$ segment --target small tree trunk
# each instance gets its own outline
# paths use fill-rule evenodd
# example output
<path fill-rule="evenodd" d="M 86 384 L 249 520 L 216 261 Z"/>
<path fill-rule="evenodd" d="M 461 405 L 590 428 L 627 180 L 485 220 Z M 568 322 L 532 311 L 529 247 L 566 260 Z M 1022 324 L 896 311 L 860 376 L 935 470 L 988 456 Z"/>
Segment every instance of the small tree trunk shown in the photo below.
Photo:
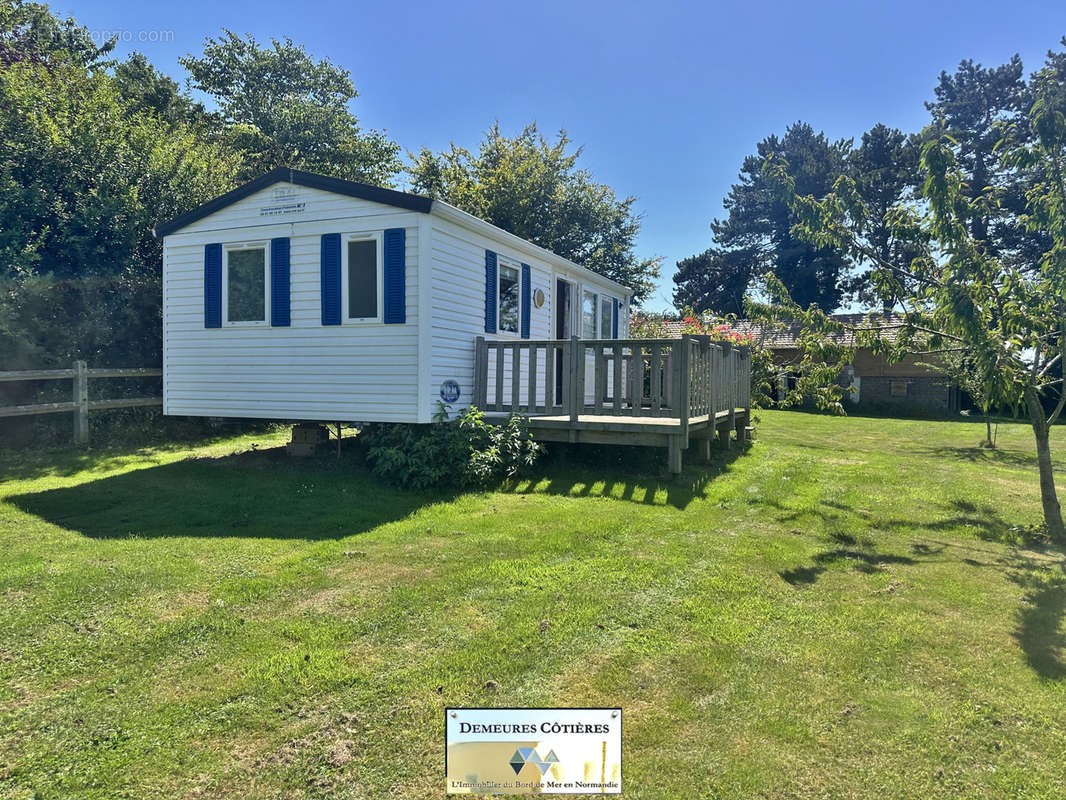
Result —
<path fill-rule="evenodd" d="M 1045 524 L 1050 537 L 1057 540 L 1066 539 L 1066 534 L 1055 486 L 1049 439 L 1049 429 L 1041 403 L 1035 393 L 1030 393 L 1027 400 L 1031 423 L 1035 434 L 1040 483 L 1041 497 Z"/>
<path fill-rule="evenodd" d="M 986 442 L 989 447 L 993 447 L 991 419 L 987 407 L 984 411 L 984 416 L 986 424 Z"/>

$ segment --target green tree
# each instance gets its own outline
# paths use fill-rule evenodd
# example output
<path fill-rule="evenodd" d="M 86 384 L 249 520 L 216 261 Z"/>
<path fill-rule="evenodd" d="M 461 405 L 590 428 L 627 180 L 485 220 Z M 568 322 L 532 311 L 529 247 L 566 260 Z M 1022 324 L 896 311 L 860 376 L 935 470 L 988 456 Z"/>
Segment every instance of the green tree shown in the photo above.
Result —
<path fill-rule="evenodd" d="M 179 61 L 188 70 L 190 87 L 205 93 L 217 103 L 220 128 L 228 144 L 243 154 L 242 181 L 283 165 L 332 176 L 389 187 L 400 169 L 399 146 L 382 132 L 362 130 L 349 107 L 358 94 L 348 72 L 326 59 L 317 62 L 289 39 L 272 39 L 269 47 L 262 47 L 249 35 L 242 37 L 226 29 L 219 38 L 206 38 L 202 57 L 186 56 Z"/>
<path fill-rule="evenodd" d="M 991 411 L 994 405 L 1006 394 L 1001 386 L 1000 373 L 996 371 L 986 372 L 980 363 L 963 350 L 938 354 L 938 358 L 924 365 L 944 373 L 955 386 L 967 393 L 981 411 L 986 427 L 986 437 L 982 443 L 983 447 L 994 448 L 995 444 L 992 429 Z"/>
<path fill-rule="evenodd" d="M 100 66 L 115 46 L 115 39 L 97 44 L 87 30 L 72 18 L 61 20 L 52 14 L 47 5 L 19 0 L 3 0 L 0 4 L 0 66 L 27 61 L 46 64 L 72 64 L 84 67 Z"/>
<path fill-rule="evenodd" d="M 905 313 L 896 341 L 880 340 L 877 345 L 897 358 L 906 353 L 933 354 L 947 352 L 966 354 L 980 375 L 997 375 L 1009 401 L 1025 405 L 1034 435 L 1045 526 L 1052 538 L 1066 538 L 1054 481 L 1049 435 L 1066 402 L 1054 371 L 1066 355 L 1066 106 L 1061 62 L 1049 58 L 1047 66 L 1030 81 L 1029 90 L 1033 103 L 1024 120 L 1012 126 L 1001 120 L 998 144 L 985 168 L 990 181 L 1000 174 L 1005 182 L 1020 179 L 1027 187 L 1025 206 L 1017 221 L 1028 231 L 1043 232 L 1047 245 L 1032 263 L 1020 265 L 1008 254 L 988 245 L 987 219 L 996 218 L 998 192 L 972 192 L 973 163 L 960 155 L 958 141 L 935 129 L 926 133 L 922 153 L 922 203 L 894 209 L 891 214 L 897 235 L 908 236 L 923 253 L 905 264 L 882 258 L 870 239 L 870 212 L 851 177 L 841 176 L 832 192 L 821 200 L 800 190 L 782 160 L 769 159 L 764 170 L 797 217 L 796 233 L 817 246 L 836 248 L 852 257 L 874 263 L 874 285 L 910 287 L 900 301 Z"/>
<path fill-rule="evenodd" d="M 804 307 L 813 304 L 829 312 L 839 308 L 846 293 L 853 289 L 849 275 L 852 264 L 837 250 L 813 246 L 793 235 L 791 228 L 794 221 L 788 205 L 765 179 L 761 169 L 766 158 L 785 159 L 803 192 L 822 198 L 845 169 L 850 141 L 832 142 L 802 121 L 788 127 L 783 137 L 772 135 L 757 144 L 757 153 L 744 159 L 738 182 L 732 186 L 724 202 L 728 215 L 724 220 L 715 219 L 711 224 L 715 248 L 683 262 L 682 272 L 675 280 L 675 306 L 693 303 L 700 309 L 724 313 L 735 308 L 735 296 L 741 284 L 747 289 L 752 277 L 771 272 L 783 282 L 796 302 Z M 707 267 L 706 273 L 697 269 L 701 264 Z"/>
<path fill-rule="evenodd" d="M 67 364 L 77 356 L 108 364 L 152 364 L 160 359 L 160 244 L 150 234 L 155 225 L 233 187 L 239 159 L 185 124 L 170 124 L 152 111 L 130 111 L 115 81 L 102 66 L 86 67 L 77 59 L 50 58 L 17 60 L 0 71 L 0 352 L 7 367 Z"/>
<path fill-rule="evenodd" d="M 882 259 L 903 264 L 919 254 L 907 237 L 896 236 L 892 219 L 892 209 L 914 197 L 918 189 L 919 179 L 919 145 L 915 137 L 909 137 L 897 129 L 878 124 L 862 135 L 861 144 L 847 155 L 847 172 L 854 178 L 856 190 L 870 212 L 868 238 Z M 865 269 L 855 280 L 857 299 L 867 306 L 881 305 L 886 311 L 894 307 L 899 293 L 894 291 L 886 295 L 879 295 L 872 286 L 869 277 L 870 262 L 859 262 Z"/>
<path fill-rule="evenodd" d="M 588 171 L 577 167 L 582 148 L 572 149 L 564 131 L 551 143 L 531 124 L 514 138 L 503 135 L 497 122 L 487 131 L 476 155 L 454 144 L 446 151 L 437 154 L 425 148 L 415 157 L 409 171 L 414 190 L 442 200 L 633 289 L 636 302 L 649 296 L 658 273 L 659 259 L 639 259 L 633 251 L 641 220 L 633 211 L 634 196 L 618 200 L 611 188 L 596 182 Z"/>
<path fill-rule="evenodd" d="M 757 260 L 757 251 L 750 249 L 737 249 L 729 250 L 713 247 L 701 253 L 684 259 L 677 263 L 677 270 L 673 278 L 675 285 L 673 300 L 675 307 L 697 309 L 727 315 L 739 315 L 743 313 L 745 295 L 755 275 L 754 271 Z"/>
<path fill-rule="evenodd" d="M 180 90 L 178 83 L 158 70 L 140 53 L 133 53 L 124 61 L 114 66 L 113 73 L 115 85 L 131 112 L 150 112 L 171 125 L 183 123 L 197 124 L 206 122 L 206 110 L 202 104 L 194 102 Z"/>
<path fill-rule="evenodd" d="M 993 253 L 1004 258 L 1022 231 L 1015 212 L 1023 212 L 1024 191 L 1019 181 L 1012 179 L 995 150 L 1002 136 L 1003 123 L 1023 122 L 1026 92 L 1021 59 L 1016 55 L 1007 63 L 991 69 L 964 59 L 953 75 L 943 71 L 934 90 L 935 100 L 925 104 L 933 119 L 925 137 L 938 139 L 952 150 L 962 181 L 960 191 L 970 204 L 969 235 Z"/>

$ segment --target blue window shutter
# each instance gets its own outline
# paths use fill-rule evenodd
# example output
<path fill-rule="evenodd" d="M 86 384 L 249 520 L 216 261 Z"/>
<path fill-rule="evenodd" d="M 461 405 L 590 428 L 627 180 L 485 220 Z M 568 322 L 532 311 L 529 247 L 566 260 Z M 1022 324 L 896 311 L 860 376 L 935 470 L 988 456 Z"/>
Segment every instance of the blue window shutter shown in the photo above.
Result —
<path fill-rule="evenodd" d="M 341 325 L 341 249 L 340 234 L 326 234 L 321 236 L 321 312 L 323 325 Z"/>
<path fill-rule="evenodd" d="M 383 321 L 387 324 L 403 324 L 406 320 L 405 264 L 405 228 L 395 228 L 385 230 L 383 243 L 384 259 L 383 272 L 384 294 L 384 306 Z"/>
<path fill-rule="evenodd" d="M 485 333 L 497 333 L 497 255 L 494 251 L 485 250 Z"/>
<path fill-rule="evenodd" d="M 612 298 L 613 307 L 612 328 L 612 338 L 618 338 L 619 324 L 619 302 L 617 298 Z"/>
<path fill-rule="evenodd" d="M 523 263 L 521 267 L 521 311 L 520 332 L 521 338 L 530 339 L 531 295 L 531 270 L 530 265 Z"/>
<path fill-rule="evenodd" d="M 222 306 L 222 245 L 217 243 L 205 245 L 204 270 L 204 328 L 221 328 Z"/>
<path fill-rule="evenodd" d="M 271 239 L 270 269 L 271 279 L 270 291 L 271 297 L 271 326 L 290 326 L 290 240 L 286 237 Z"/>

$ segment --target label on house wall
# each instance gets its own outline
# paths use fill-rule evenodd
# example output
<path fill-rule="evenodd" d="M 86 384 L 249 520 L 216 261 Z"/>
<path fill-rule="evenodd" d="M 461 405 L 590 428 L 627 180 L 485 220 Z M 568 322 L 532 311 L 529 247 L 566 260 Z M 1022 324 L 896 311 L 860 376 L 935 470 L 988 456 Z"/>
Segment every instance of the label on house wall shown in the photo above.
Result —
<path fill-rule="evenodd" d="M 293 187 L 278 187 L 271 192 L 271 204 L 260 208 L 260 216 L 276 216 L 300 213 L 306 211 L 307 203 L 299 198 L 298 190 Z"/>
<path fill-rule="evenodd" d="M 461 393 L 459 384 L 454 380 L 446 380 L 442 382 L 439 393 L 442 400 L 446 403 L 453 403 L 458 401 Z"/>
<path fill-rule="evenodd" d="M 454 708 L 446 710 L 446 785 L 448 794 L 621 794 L 621 708 L 583 709 L 508 709 Z"/>

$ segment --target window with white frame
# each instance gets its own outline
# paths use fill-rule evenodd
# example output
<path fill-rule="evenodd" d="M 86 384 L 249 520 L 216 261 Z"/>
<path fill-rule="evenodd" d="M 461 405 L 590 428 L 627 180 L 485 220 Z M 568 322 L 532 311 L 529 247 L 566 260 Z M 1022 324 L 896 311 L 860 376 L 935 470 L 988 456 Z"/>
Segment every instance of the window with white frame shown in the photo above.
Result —
<path fill-rule="evenodd" d="M 226 247 L 223 274 L 223 318 L 227 326 L 251 326 L 267 324 L 268 293 L 269 289 L 267 248 L 264 242 Z"/>
<path fill-rule="evenodd" d="M 498 271 L 498 331 L 505 332 L 517 333 L 519 329 L 519 272 L 517 268 L 501 264 Z"/>
<path fill-rule="evenodd" d="M 606 339 L 612 338 L 613 304 L 612 299 L 608 297 L 601 297 L 600 304 L 600 317 L 599 321 L 600 339 Z"/>
<path fill-rule="evenodd" d="M 345 320 L 357 322 L 372 322 L 381 320 L 382 263 L 381 248 L 381 235 L 374 234 L 354 234 L 348 237 L 344 251 L 342 269 L 343 295 L 345 302 Z"/>
<path fill-rule="evenodd" d="M 590 291 L 584 290 L 582 300 L 582 337 L 586 339 L 593 339 L 597 338 L 597 319 L 598 297 L 596 293 Z"/>

